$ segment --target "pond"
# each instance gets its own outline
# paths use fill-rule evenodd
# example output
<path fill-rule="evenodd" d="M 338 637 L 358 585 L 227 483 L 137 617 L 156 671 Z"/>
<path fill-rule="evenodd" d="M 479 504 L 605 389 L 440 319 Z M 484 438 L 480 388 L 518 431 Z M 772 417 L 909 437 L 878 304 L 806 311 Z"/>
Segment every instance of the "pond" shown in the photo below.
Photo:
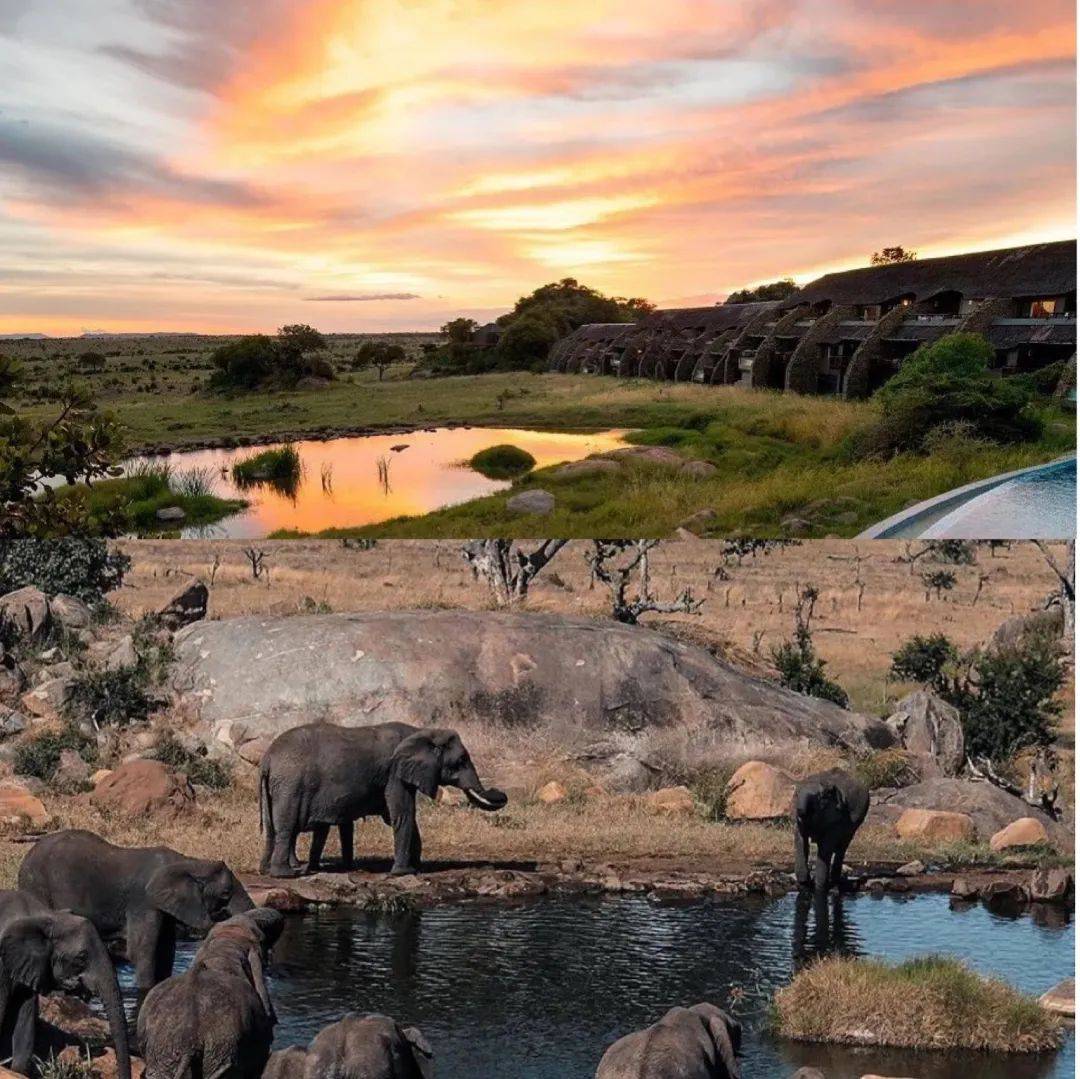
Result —
<path fill-rule="evenodd" d="M 733 987 L 743 995 L 735 1010 L 744 1023 L 744 1075 L 749 1079 L 787 1079 L 800 1065 L 819 1065 L 831 1079 L 855 1079 L 869 1072 L 937 1079 L 967 1075 L 988 1079 L 1072 1079 L 1072 1041 L 1059 1053 L 1034 1056 L 888 1052 L 780 1044 L 761 1029 L 765 1011 L 774 989 L 789 981 L 795 964 L 825 950 L 898 959 L 933 951 L 954 955 L 1031 993 L 1040 993 L 1073 973 L 1074 929 L 1061 910 L 1008 918 L 977 905 L 954 911 L 946 895 L 834 898 L 816 913 L 808 901 L 790 895 L 777 899 L 745 899 L 663 906 L 638 896 L 591 899 L 548 898 L 519 905 L 468 903 L 388 918 L 337 907 L 290 919 L 271 961 L 272 990 L 280 1021 L 275 1045 L 305 1044 L 319 1029 L 350 1010 L 383 1012 L 421 1028 L 434 1047 L 439 1079 L 512 1076 L 516 1079 L 585 1079 L 592 1076 L 605 1047 L 624 1033 L 652 1024 L 670 1005 L 728 1001 Z M 182 946 L 181 966 L 188 964 L 194 945 Z"/>
<path fill-rule="evenodd" d="M 278 491 L 266 484 L 239 489 L 231 477 L 232 465 L 276 445 L 180 452 L 153 459 L 179 473 L 195 469 L 205 473 L 219 497 L 248 499 L 249 508 L 206 529 L 186 530 L 183 538 L 211 535 L 239 539 L 259 539 L 280 528 L 314 532 L 330 528 L 373 524 L 399 516 L 420 514 L 506 489 L 510 481 L 488 479 L 465 464 L 477 451 L 500 444 L 513 444 L 530 453 L 540 467 L 571 461 L 620 447 L 626 432 L 617 430 L 585 433 L 550 432 L 522 429 L 474 428 L 445 428 L 393 434 L 294 442 L 302 463 L 301 482 L 293 492 Z"/>

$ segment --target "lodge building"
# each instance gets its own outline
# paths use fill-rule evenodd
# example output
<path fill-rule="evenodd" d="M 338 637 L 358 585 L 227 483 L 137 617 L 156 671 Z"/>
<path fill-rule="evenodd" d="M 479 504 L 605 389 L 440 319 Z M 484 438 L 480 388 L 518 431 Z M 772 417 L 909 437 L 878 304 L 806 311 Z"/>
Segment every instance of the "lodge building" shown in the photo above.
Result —
<path fill-rule="evenodd" d="M 995 349 L 994 367 L 1003 374 L 1024 373 L 1076 356 L 1076 241 L 1066 241 L 855 269 L 825 275 L 781 301 L 655 311 L 634 324 L 587 324 L 555 344 L 549 357 L 550 370 L 749 386 L 856 398 L 868 396 L 896 372 L 904 359 L 920 346 L 955 332 L 983 333 Z"/>

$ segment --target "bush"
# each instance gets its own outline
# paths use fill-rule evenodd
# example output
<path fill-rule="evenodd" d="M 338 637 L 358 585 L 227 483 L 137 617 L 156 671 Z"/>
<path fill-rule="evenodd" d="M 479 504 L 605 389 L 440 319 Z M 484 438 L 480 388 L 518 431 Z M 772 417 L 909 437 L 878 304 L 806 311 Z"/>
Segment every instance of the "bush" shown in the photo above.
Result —
<path fill-rule="evenodd" d="M 239 487 L 244 487 L 259 483 L 268 483 L 278 486 L 286 485 L 295 486 L 301 475 L 302 465 L 299 453 L 291 443 L 279 448 L 262 451 L 233 465 L 232 472 L 233 478 Z"/>
<path fill-rule="evenodd" d="M 911 754 L 898 747 L 874 752 L 858 760 L 853 768 L 855 772 L 871 790 L 883 788 L 901 788 L 919 782 L 921 775 Z"/>
<path fill-rule="evenodd" d="M 943 688 L 942 676 L 945 670 L 959 660 L 959 652 L 951 640 L 943 634 L 937 633 L 924 637 L 917 635 L 904 642 L 893 656 L 889 677 L 894 680 L 916 682 L 930 687 L 940 693 Z"/>
<path fill-rule="evenodd" d="M 95 670 L 83 673 L 72 682 L 64 708 L 64 714 L 69 720 L 91 722 L 99 727 L 110 726 L 123 727 L 135 722 L 144 722 L 159 702 L 148 690 L 149 679 L 145 669 L 138 665 L 114 670 Z"/>
<path fill-rule="evenodd" d="M 470 460 L 470 467 L 490 479 L 506 479 L 519 476 L 531 470 L 536 464 L 535 458 L 527 452 L 513 445 L 502 444 L 479 451 Z"/>
<path fill-rule="evenodd" d="M 49 540 L 24 539 L 0 541 L 0 595 L 31 584 L 50 596 L 62 593 L 74 596 L 91 605 L 102 603 L 105 594 L 120 587 L 125 573 L 131 566 L 130 557 L 120 552 L 110 552 L 105 540 L 72 538 Z"/>
<path fill-rule="evenodd" d="M 850 699 L 842 687 L 828 678 L 825 673 L 826 662 L 817 656 L 812 641 L 810 626 L 818 593 L 816 589 L 807 586 L 800 594 L 795 611 L 795 630 L 794 639 L 772 650 L 772 658 L 784 686 L 798 693 L 831 701 L 843 708 L 847 708 Z"/>
<path fill-rule="evenodd" d="M 229 391 L 248 391 L 264 387 L 291 388 L 303 377 L 310 375 L 333 379 L 334 369 L 324 357 L 311 356 L 326 349 L 325 337 L 307 324 L 283 326 L 273 340 L 265 335 L 253 335 L 219 347 L 210 354 L 214 369 L 209 382 L 211 389 Z"/>
<path fill-rule="evenodd" d="M 154 758 L 171 768 L 186 774 L 191 783 L 215 789 L 224 789 L 230 785 L 232 777 L 231 769 L 225 762 L 214 760 L 186 749 L 171 732 L 164 732 L 160 738 L 154 750 Z"/>
<path fill-rule="evenodd" d="M 12 763 L 15 774 L 35 777 L 47 783 L 53 781 L 63 750 L 72 750 L 79 754 L 87 763 L 92 764 L 97 762 L 97 747 L 95 741 L 71 724 L 58 729 L 42 731 L 25 739 L 16 747 Z"/>
<path fill-rule="evenodd" d="M 705 820 L 716 822 L 725 820 L 728 794 L 728 785 L 735 768 L 731 766 L 699 768 L 692 774 L 687 784 L 696 803 L 700 804 Z"/>
<path fill-rule="evenodd" d="M 926 438 L 943 425 L 965 424 L 972 437 L 984 437 L 1000 444 L 1035 439 L 1041 434 L 1041 424 L 1031 410 L 1031 389 L 1023 380 L 1003 378 L 991 372 L 989 365 L 995 356 L 992 346 L 983 337 L 973 334 L 953 334 L 918 349 L 874 396 L 881 413 L 874 427 L 864 435 L 866 451 L 878 454 L 925 451 Z"/>

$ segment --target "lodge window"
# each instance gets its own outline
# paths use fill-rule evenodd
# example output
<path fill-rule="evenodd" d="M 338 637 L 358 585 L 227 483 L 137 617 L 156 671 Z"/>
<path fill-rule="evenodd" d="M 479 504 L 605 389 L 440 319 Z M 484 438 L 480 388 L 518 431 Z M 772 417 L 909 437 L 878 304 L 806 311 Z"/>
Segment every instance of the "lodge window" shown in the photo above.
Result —
<path fill-rule="evenodd" d="M 1034 318 L 1049 318 L 1053 317 L 1061 312 L 1064 307 L 1060 298 L 1053 298 L 1051 299 L 1043 299 L 1033 300 L 1030 305 L 1029 313 L 1029 317 Z"/>

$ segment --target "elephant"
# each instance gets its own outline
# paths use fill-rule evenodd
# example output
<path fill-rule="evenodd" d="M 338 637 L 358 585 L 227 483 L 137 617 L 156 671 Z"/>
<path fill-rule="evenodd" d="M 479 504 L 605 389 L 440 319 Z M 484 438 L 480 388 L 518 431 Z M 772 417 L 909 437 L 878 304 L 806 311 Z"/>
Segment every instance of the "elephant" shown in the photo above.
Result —
<path fill-rule="evenodd" d="M 0 1059 L 10 1059 L 13 1070 L 29 1075 L 34 1052 L 39 996 L 55 991 L 96 994 L 104 1006 L 115 1047 L 118 1079 L 130 1079 L 131 1071 L 127 1023 L 115 970 L 99 934 L 90 921 L 67 911 L 53 912 L 32 896 L 18 891 L 0 890 Z"/>
<path fill-rule="evenodd" d="M 229 1076 L 233 1079 L 258 1079 L 269 1056 L 276 1018 L 265 981 L 264 967 L 272 947 L 283 929 L 283 916 L 275 910 L 260 908 L 236 915 L 212 928 L 196 953 L 189 970 L 157 984 L 146 997 L 138 1019 L 138 1034 L 146 1066 L 145 1079 L 200 1079 L 204 1076 Z"/>
<path fill-rule="evenodd" d="M 262 1073 L 262 1079 L 305 1079 L 305 1073 L 308 1057 L 306 1048 L 295 1046 L 272 1052 Z"/>
<path fill-rule="evenodd" d="M 413 1027 L 403 1027 L 386 1015 L 352 1013 L 320 1031 L 311 1042 L 306 1054 L 304 1079 L 433 1079 L 435 1073 L 432 1050 L 421 1032 Z"/>
<path fill-rule="evenodd" d="M 851 841 L 867 814 L 869 807 L 869 791 L 866 785 L 856 777 L 837 768 L 806 777 L 797 784 L 793 802 L 795 872 L 799 886 L 810 887 L 811 875 L 808 863 L 810 841 L 816 842 L 817 852 L 813 872 L 813 885 L 816 891 L 841 886 L 844 859 Z"/>
<path fill-rule="evenodd" d="M 739 1079 L 740 1070 L 737 1058 L 741 1044 L 741 1025 L 720 1009 L 710 1003 L 700 1003 L 689 1007 L 674 1007 L 652 1026 L 625 1036 L 611 1045 L 603 1055 L 596 1073 L 596 1079 Z"/>
<path fill-rule="evenodd" d="M 189 858 L 167 847 L 127 848 L 116 846 L 88 831 L 66 830 L 39 839 L 23 861 L 18 874 L 18 887 L 42 901 L 50 909 L 67 909 L 90 920 L 106 944 L 120 947 L 134 968 L 140 1006 L 144 995 L 156 984 L 171 975 L 174 962 L 177 923 L 202 934 L 216 922 L 254 907 L 244 887 L 223 862 Z"/>
<path fill-rule="evenodd" d="M 298 834 L 312 831 L 307 872 L 317 872 L 330 826 L 339 828 L 343 866 L 347 871 L 353 865 L 353 822 L 364 817 L 378 814 L 394 831 L 394 876 L 419 872 L 422 845 L 416 822 L 416 791 L 434 798 L 440 785 L 462 788 L 471 804 L 489 812 L 501 809 L 508 799 L 500 790 L 484 788 L 468 753 L 457 733 L 449 729 L 423 728 L 395 722 L 357 728 L 318 723 L 296 727 L 278 736 L 263 755 L 260 767 L 260 824 L 266 836 L 260 871 L 276 877 L 296 877 L 303 871 L 294 851 Z"/>

